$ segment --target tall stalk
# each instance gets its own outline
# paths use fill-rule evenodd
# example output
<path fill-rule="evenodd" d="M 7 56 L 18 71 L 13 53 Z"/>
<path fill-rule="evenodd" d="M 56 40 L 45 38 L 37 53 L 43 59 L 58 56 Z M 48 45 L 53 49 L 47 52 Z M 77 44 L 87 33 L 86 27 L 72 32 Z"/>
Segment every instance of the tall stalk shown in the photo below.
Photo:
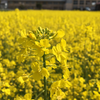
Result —
<path fill-rule="evenodd" d="M 47 88 L 46 90 L 47 82 L 45 75 L 44 78 L 44 100 L 47 100 Z M 46 64 L 45 57 L 45 53 L 44 51 L 43 60 L 43 67 L 46 68 Z"/>

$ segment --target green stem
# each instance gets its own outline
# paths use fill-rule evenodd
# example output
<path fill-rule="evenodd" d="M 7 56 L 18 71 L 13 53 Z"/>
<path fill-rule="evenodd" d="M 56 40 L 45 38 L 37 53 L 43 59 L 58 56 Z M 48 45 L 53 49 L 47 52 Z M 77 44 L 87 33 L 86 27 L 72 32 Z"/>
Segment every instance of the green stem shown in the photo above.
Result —
<path fill-rule="evenodd" d="M 35 100 L 39 100 L 38 99 L 40 96 L 44 91 L 45 90 L 41 91 L 37 97 L 36 96 Z"/>
<path fill-rule="evenodd" d="M 47 88 L 46 90 L 47 82 L 46 77 L 44 77 L 44 100 L 47 100 Z M 44 52 L 43 59 L 43 67 L 46 68 L 45 55 L 45 54 Z"/>
<path fill-rule="evenodd" d="M 37 97 L 37 95 L 35 85 L 35 81 L 33 85 L 34 85 L 34 94 L 35 92 L 34 96 Z"/>

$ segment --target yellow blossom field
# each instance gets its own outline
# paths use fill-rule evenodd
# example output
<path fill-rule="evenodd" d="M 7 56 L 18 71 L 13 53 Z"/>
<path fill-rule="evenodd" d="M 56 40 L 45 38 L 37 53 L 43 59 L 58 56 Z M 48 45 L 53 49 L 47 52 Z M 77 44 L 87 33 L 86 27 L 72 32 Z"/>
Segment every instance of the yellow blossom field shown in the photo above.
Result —
<path fill-rule="evenodd" d="M 95 12 L 91 11 L 64 11 L 54 10 L 56 11 L 48 10 L 31 10 L 21 11 L 17 9 L 13 11 L 0 11 L 0 100 L 100 100 L 100 12 L 98 11 Z"/>

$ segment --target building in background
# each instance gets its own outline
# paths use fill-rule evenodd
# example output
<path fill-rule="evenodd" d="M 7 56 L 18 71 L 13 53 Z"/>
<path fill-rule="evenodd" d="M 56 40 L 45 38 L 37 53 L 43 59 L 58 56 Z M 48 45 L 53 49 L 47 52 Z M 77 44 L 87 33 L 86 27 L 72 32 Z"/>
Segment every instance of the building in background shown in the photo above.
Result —
<path fill-rule="evenodd" d="M 88 7 L 89 8 L 92 10 L 95 10 L 96 4 L 100 2 L 100 0 L 73 0 L 73 9 L 82 9 L 82 10 Z"/>
<path fill-rule="evenodd" d="M 97 4 L 96 2 L 95 10 L 100 10 L 100 2 L 98 2 Z"/>
<path fill-rule="evenodd" d="M 7 0 L 0 0 L 0 9 L 7 9 Z"/>
<path fill-rule="evenodd" d="M 83 10 L 88 7 L 89 8 L 93 10 L 95 10 L 96 4 L 98 4 L 100 1 L 100 0 L 7 0 L 8 8 L 9 9 L 13 9 L 17 8 L 22 9 L 50 9 L 54 10 L 52 9 L 58 10 L 56 9 L 60 10 L 58 9 L 63 10 L 69 10 L 78 9 Z M 3 1 L 5 0 L 1 0 Z"/>
<path fill-rule="evenodd" d="M 61 9 L 61 10 L 65 9 L 65 6 L 66 0 L 8 0 L 8 8 L 11 9 L 19 8 L 24 9 Z"/>

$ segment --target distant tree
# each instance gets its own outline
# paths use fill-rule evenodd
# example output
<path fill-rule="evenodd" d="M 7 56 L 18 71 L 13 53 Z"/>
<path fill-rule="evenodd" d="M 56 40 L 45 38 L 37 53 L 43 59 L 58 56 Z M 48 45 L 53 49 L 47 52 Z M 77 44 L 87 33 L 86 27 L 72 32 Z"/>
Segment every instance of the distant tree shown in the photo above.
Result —
<path fill-rule="evenodd" d="M 20 4 L 18 8 L 21 9 L 25 9 L 25 6 L 21 4 L 21 6 Z"/>
<path fill-rule="evenodd" d="M 42 9 L 42 4 L 38 3 L 36 5 L 37 10 L 38 9 Z"/>

